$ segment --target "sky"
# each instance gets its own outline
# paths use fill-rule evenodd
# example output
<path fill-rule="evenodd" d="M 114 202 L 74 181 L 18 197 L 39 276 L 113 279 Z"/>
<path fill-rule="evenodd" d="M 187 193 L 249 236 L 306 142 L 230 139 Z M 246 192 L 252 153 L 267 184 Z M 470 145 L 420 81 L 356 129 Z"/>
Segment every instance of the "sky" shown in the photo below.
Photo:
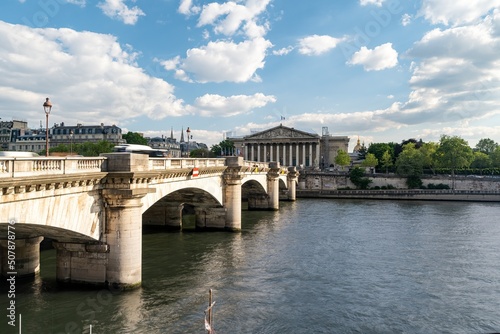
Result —
<path fill-rule="evenodd" d="M 363 143 L 398 142 L 412 138 L 438 142 L 442 134 L 463 137 L 473 148 L 480 138 L 490 138 L 500 143 L 500 0 L 311 0 L 307 1 L 265 0 L 204 1 L 199 0 L 2 0 L 0 6 L 0 117 L 4 120 L 25 120 L 31 128 L 45 127 L 45 116 L 42 105 L 48 96 L 53 104 L 48 126 L 56 123 L 94 125 L 102 123 L 116 125 L 127 131 L 140 132 L 150 137 L 173 134 L 179 140 L 181 130 L 189 127 L 194 141 L 213 145 L 224 139 L 224 135 L 241 136 L 282 125 L 320 135 L 325 127 L 331 135 L 350 136 L 350 150 L 359 138 Z"/>

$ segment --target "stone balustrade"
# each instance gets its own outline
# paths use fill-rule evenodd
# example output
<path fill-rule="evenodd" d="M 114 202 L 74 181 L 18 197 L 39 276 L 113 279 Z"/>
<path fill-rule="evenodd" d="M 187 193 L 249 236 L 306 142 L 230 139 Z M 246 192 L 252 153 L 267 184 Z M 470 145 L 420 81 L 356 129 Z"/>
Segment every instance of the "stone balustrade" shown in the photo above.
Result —
<path fill-rule="evenodd" d="M 6 158 L 0 158 L 0 178 L 29 177 L 38 176 L 71 174 L 107 171 L 106 161 L 107 157 L 45 157 L 23 158 Z M 149 158 L 147 169 L 151 171 L 178 169 L 200 168 L 221 167 L 225 166 L 226 158 Z M 269 170 L 269 164 L 262 162 L 244 161 L 243 166 L 249 172 L 262 172 Z M 286 168 L 282 168 L 282 174 L 286 174 Z"/>
<path fill-rule="evenodd" d="M 5 157 L 0 159 L 0 178 L 33 177 L 39 176 L 75 174 L 106 171 L 106 159 L 103 157 L 47 157 L 25 158 L 9 158 Z"/>
<path fill-rule="evenodd" d="M 207 167 L 221 167 L 225 165 L 225 158 L 183 158 L 185 159 L 177 158 L 172 159 L 168 158 L 149 158 L 149 170 L 157 170 L 180 169 L 184 168 Z"/>

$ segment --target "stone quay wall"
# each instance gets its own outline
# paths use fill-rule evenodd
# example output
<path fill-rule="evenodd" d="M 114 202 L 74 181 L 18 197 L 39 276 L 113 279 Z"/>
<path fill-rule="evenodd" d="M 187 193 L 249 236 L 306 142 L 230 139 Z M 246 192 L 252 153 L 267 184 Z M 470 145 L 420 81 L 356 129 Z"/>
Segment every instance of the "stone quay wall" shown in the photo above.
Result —
<path fill-rule="evenodd" d="M 297 197 L 361 198 L 370 199 L 390 199 L 397 200 L 401 199 L 414 200 L 447 200 L 470 201 L 485 201 L 500 202 L 500 178 L 496 177 L 480 176 L 456 176 L 452 178 L 451 176 L 428 176 L 422 178 L 423 185 L 427 187 L 430 184 L 444 184 L 449 186 L 450 190 L 418 189 L 408 189 L 406 183 L 406 178 L 402 178 L 398 176 L 389 174 L 377 174 L 367 175 L 368 178 L 372 180 L 370 187 L 376 187 L 391 186 L 395 189 L 385 190 L 357 190 L 354 184 L 350 180 L 348 175 L 344 174 L 340 174 L 319 172 L 302 172 L 299 178 L 299 186 L 297 192 Z M 349 188 L 353 190 L 345 190 Z"/>

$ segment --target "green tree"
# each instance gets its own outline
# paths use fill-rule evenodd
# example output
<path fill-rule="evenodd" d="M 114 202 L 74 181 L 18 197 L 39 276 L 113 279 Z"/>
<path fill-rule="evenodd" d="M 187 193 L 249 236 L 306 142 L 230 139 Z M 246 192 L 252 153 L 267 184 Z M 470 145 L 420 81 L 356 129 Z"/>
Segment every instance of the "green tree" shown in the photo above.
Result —
<path fill-rule="evenodd" d="M 476 144 L 475 151 L 478 151 L 489 155 L 493 153 L 499 145 L 496 142 L 489 138 L 482 138 L 484 139 L 480 139 L 478 143 Z"/>
<path fill-rule="evenodd" d="M 394 165 L 392 157 L 389 152 L 390 151 L 385 151 L 384 154 L 383 154 L 380 162 L 381 168 L 384 168 L 386 173 L 387 174 L 390 167 L 391 167 Z"/>
<path fill-rule="evenodd" d="M 335 159 L 335 164 L 342 166 L 342 167 L 350 165 L 350 161 L 351 163 L 350 157 L 348 153 L 341 149 L 340 148 L 337 152 L 337 155 Z"/>
<path fill-rule="evenodd" d="M 382 161 L 383 154 L 387 151 L 390 153 L 391 157 L 395 158 L 394 157 L 394 148 L 395 144 L 393 143 L 371 143 L 369 147 L 367 153 L 372 153 L 377 158 L 379 162 Z"/>
<path fill-rule="evenodd" d="M 436 164 L 436 162 L 435 158 L 436 152 L 439 146 L 438 143 L 432 142 L 428 142 L 430 143 L 424 143 L 419 149 L 420 152 L 423 165 L 424 168 L 428 168 L 433 172 L 431 173 L 435 174 L 435 172 L 434 168 Z"/>
<path fill-rule="evenodd" d="M 375 155 L 371 153 L 367 153 L 369 154 L 366 154 L 365 159 L 362 163 L 361 165 L 364 167 L 372 167 L 372 168 L 377 166 L 379 162 Z"/>
<path fill-rule="evenodd" d="M 74 144 L 70 148 L 70 145 L 66 145 L 62 144 L 50 149 L 49 152 L 63 152 L 68 153 L 71 151 L 77 155 L 88 156 L 93 157 L 98 156 L 102 153 L 108 153 L 113 152 L 114 144 L 110 142 L 106 141 L 101 141 L 97 142 L 89 142 Z"/>
<path fill-rule="evenodd" d="M 455 170 L 461 168 L 469 167 L 473 159 L 473 153 L 467 142 L 463 139 L 457 136 L 450 137 L 452 136 L 443 135 L 440 140 L 439 146 L 435 153 L 436 160 L 440 167 L 450 168 L 453 176 L 455 175 Z"/>
<path fill-rule="evenodd" d="M 190 151 L 190 157 L 193 158 L 205 158 L 214 157 L 213 153 L 207 149 L 205 148 L 199 148 L 201 149 L 197 149 Z"/>
<path fill-rule="evenodd" d="M 471 164 L 471 167 L 481 169 L 488 168 L 492 166 L 492 161 L 489 155 L 485 153 L 478 151 L 477 151 L 473 153 L 474 157 L 474 159 Z M 482 175 L 482 170 L 481 173 Z"/>
<path fill-rule="evenodd" d="M 358 188 L 363 189 L 367 189 L 369 185 L 372 181 L 368 178 L 364 177 L 365 176 L 365 172 L 362 168 L 358 167 L 355 167 L 350 171 L 349 176 L 352 183 Z"/>
<path fill-rule="evenodd" d="M 210 150 L 214 156 L 221 156 L 232 155 L 235 151 L 235 147 L 233 142 L 229 140 L 224 140 L 219 143 L 220 144 L 212 145 Z"/>
<path fill-rule="evenodd" d="M 409 188 L 417 188 L 422 185 L 421 176 L 423 172 L 423 163 L 422 159 L 421 154 L 418 149 L 416 149 L 414 143 L 409 143 L 403 146 L 403 151 L 399 155 L 396 161 L 396 173 L 407 178 L 407 184 Z"/>
<path fill-rule="evenodd" d="M 129 130 L 129 132 L 123 135 L 122 138 L 126 140 L 127 144 L 132 144 L 147 145 L 149 141 L 140 134 L 136 132 L 130 132 Z"/>
<path fill-rule="evenodd" d="M 366 147 L 364 142 L 363 142 L 360 149 L 359 148 L 358 155 L 359 159 L 361 160 L 365 159 L 365 157 L 368 152 L 368 151 L 367 147 Z"/>
<path fill-rule="evenodd" d="M 500 168 L 500 146 L 496 148 L 491 155 L 492 166 L 498 168 Z"/>

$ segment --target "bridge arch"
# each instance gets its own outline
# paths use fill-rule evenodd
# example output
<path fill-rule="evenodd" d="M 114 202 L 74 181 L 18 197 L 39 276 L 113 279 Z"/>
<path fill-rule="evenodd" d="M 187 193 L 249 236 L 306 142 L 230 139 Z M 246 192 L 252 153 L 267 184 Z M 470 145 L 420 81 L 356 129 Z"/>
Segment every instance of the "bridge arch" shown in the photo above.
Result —
<path fill-rule="evenodd" d="M 170 229 L 183 229 L 183 216 L 186 214 L 194 214 L 198 228 L 203 228 L 207 226 L 207 212 L 211 212 L 208 217 L 215 211 L 219 211 L 221 214 L 224 213 L 224 217 L 220 217 L 225 219 L 225 211 L 222 205 L 217 198 L 210 193 L 203 189 L 192 187 L 175 190 L 167 194 L 147 208 L 143 208 L 142 219 L 144 225 L 151 226 L 161 226 Z"/>

